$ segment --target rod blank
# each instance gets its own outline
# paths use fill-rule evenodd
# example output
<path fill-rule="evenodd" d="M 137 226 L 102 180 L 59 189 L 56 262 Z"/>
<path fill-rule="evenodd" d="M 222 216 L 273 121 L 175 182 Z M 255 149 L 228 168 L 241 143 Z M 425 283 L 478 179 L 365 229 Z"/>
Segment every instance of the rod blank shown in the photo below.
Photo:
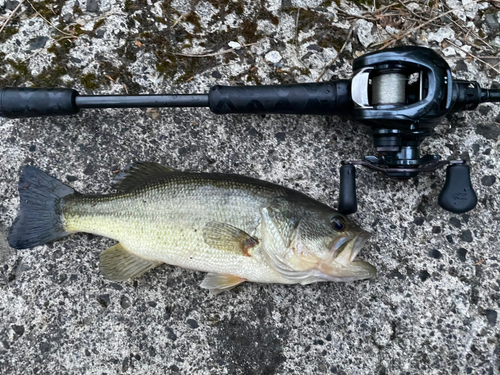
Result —
<path fill-rule="evenodd" d="M 136 96 L 108 95 L 98 95 L 94 96 L 80 95 L 76 96 L 75 103 L 78 108 L 126 108 L 149 107 L 209 107 L 209 99 L 207 94 L 180 94 L 178 95 L 140 95 Z"/>

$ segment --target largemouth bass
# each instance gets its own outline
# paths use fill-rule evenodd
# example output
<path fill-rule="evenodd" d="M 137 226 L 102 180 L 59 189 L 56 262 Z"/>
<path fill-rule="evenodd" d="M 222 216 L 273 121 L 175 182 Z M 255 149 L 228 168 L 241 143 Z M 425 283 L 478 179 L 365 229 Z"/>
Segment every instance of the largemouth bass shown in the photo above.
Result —
<path fill-rule="evenodd" d="M 117 193 L 106 195 L 82 195 L 32 165 L 24 167 L 19 181 L 20 211 L 11 228 L 8 239 L 10 246 L 17 249 L 32 248 L 77 232 L 86 232 L 111 238 L 120 242 L 100 254 L 100 270 L 110 280 L 125 280 L 139 276 L 163 263 L 209 273 L 200 285 L 214 293 L 228 290 L 245 281 L 264 283 L 305 284 L 323 281 L 350 281 L 371 278 L 376 275 L 376 269 L 368 263 L 355 258 L 368 238 L 368 234 L 335 210 L 299 192 L 256 179 L 234 175 L 181 172 L 155 163 L 146 162 L 132 164 L 116 176 Z"/>

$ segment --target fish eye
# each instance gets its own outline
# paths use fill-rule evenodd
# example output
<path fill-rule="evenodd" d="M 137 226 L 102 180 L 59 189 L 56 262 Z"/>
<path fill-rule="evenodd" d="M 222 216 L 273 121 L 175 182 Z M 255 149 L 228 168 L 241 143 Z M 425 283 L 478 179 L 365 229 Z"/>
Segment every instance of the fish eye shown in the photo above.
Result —
<path fill-rule="evenodd" d="M 340 215 L 335 215 L 331 217 L 330 222 L 333 228 L 338 231 L 343 231 L 346 227 L 346 222 L 344 218 Z"/>

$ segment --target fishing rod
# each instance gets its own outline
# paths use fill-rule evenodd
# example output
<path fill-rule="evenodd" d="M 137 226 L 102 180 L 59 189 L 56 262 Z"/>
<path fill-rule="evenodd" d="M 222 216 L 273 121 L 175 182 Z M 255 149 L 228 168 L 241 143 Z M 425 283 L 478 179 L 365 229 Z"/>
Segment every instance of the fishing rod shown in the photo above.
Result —
<path fill-rule="evenodd" d="M 155 95 L 80 95 L 76 90 L 59 88 L 0 88 L 0 117 L 19 118 L 77 114 L 82 108 L 177 107 L 207 107 L 215 114 L 243 113 L 270 114 L 346 115 L 354 120 L 371 128 L 377 156 L 367 156 L 362 160 L 344 160 L 340 169 L 339 211 L 346 214 L 357 212 L 355 180 L 355 164 L 380 172 L 392 178 L 403 180 L 447 166 L 446 180 L 437 202 L 443 209 L 456 213 L 467 212 L 476 206 L 477 198 L 471 183 L 469 166 L 465 160 L 442 161 L 440 155 L 420 155 L 419 147 L 424 138 L 430 135 L 435 126 L 449 113 L 475 109 L 482 102 L 500 102 L 500 90 L 482 89 L 476 81 L 453 80 L 450 68 L 446 61 L 430 48 L 407 46 L 369 53 L 353 60 L 353 78 L 326 82 L 285 85 L 242 86 L 213 86 L 207 94 Z"/>

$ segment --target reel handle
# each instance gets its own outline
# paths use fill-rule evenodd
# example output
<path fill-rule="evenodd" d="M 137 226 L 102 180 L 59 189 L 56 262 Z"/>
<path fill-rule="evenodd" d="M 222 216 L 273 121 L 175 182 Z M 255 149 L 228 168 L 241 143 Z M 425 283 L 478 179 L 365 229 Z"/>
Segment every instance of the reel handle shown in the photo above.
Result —
<path fill-rule="evenodd" d="M 339 196 L 338 211 L 343 214 L 351 214 L 357 212 L 357 198 L 356 194 L 355 173 L 355 169 L 354 165 L 344 164 L 340 169 L 340 183 Z"/>
<path fill-rule="evenodd" d="M 472 185 L 470 177 L 470 166 L 466 164 L 464 160 L 450 161 L 447 170 L 445 183 L 438 198 L 438 203 L 443 209 L 453 213 L 464 213 L 474 209 L 477 204 L 477 197 Z M 343 214 L 351 214 L 357 212 L 357 204 L 355 178 L 355 168 L 353 164 L 344 164 L 340 169 L 340 183 L 338 211 Z M 380 172 L 382 169 L 373 165 L 369 162 L 363 161 L 354 161 L 355 163 Z M 417 174 L 423 172 L 434 170 L 443 165 L 442 161 L 429 168 L 415 168 Z M 386 175 L 389 168 L 386 168 Z"/>
<path fill-rule="evenodd" d="M 463 164 L 452 164 L 447 167 L 446 178 L 445 183 L 438 199 L 438 204 L 445 210 L 455 213 L 464 213 L 473 209 L 477 203 L 477 197 L 471 183 L 470 174 L 470 169 L 469 165 Z"/>

